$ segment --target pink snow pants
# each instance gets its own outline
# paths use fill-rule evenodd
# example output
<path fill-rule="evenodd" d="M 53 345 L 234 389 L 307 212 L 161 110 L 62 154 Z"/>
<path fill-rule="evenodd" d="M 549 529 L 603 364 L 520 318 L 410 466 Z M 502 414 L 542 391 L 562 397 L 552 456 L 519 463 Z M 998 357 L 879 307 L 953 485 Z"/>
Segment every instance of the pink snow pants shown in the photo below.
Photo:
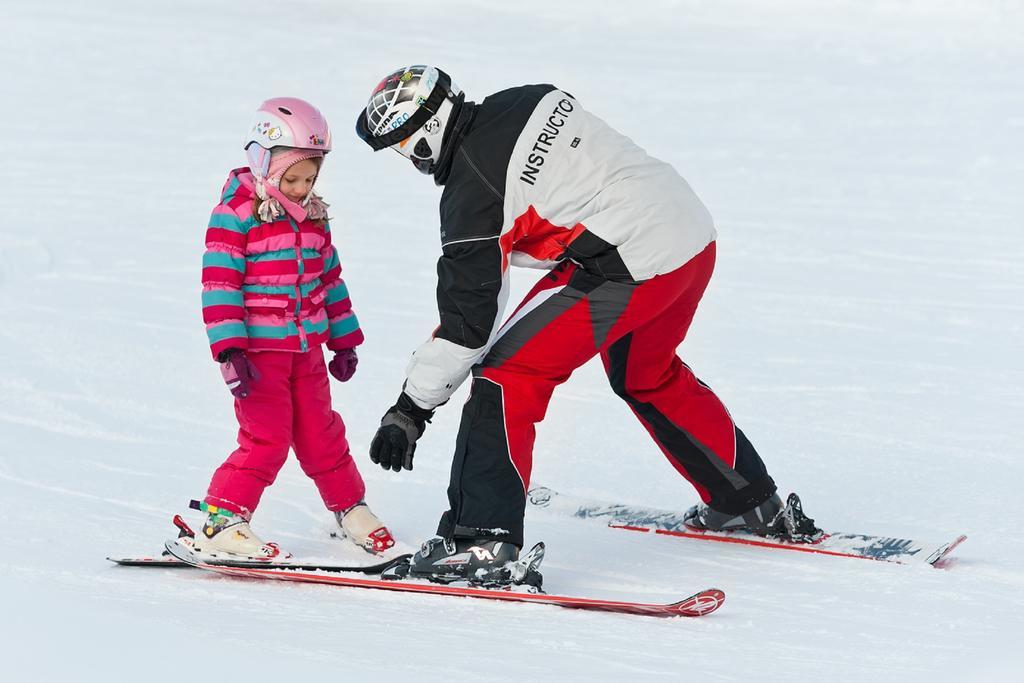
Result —
<path fill-rule="evenodd" d="M 250 517 L 257 506 L 265 488 L 273 483 L 292 447 L 304 473 L 313 480 L 328 510 L 343 510 L 359 502 L 364 497 L 365 485 L 350 454 L 344 424 L 338 413 L 332 410 L 328 375 L 321 347 L 317 346 L 305 353 L 274 351 L 249 352 L 248 356 L 259 374 L 247 398 L 235 401 L 235 411 L 240 427 L 238 435 L 238 447 L 214 473 L 205 502 Z"/>

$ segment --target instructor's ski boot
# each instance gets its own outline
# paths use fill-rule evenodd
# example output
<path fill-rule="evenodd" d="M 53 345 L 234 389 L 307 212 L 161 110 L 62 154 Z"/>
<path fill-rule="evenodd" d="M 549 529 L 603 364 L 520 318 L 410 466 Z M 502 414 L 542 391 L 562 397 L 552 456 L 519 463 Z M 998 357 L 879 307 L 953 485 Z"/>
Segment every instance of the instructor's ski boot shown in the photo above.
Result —
<path fill-rule="evenodd" d="M 339 537 L 348 539 L 356 545 L 368 552 L 374 554 L 382 553 L 396 545 L 390 530 L 370 510 L 364 501 L 360 502 L 343 511 L 338 511 L 334 513 L 340 531 L 334 533 Z"/>
<path fill-rule="evenodd" d="M 382 578 L 388 580 L 412 578 L 423 579 L 438 583 L 467 582 L 475 586 L 490 588 L 499 588 L 517 585 L 526 585 L 538 591 L 542 588 L 542 577 L 538 569 L 544 553 L 544 545 L 539 543 L 520 559 L 518 547 L 511 543 L 489 539 L 449 539 L 434 537 L 424 542 L 419 551 L 410 558 L 397 562 L 383 571 Z"/>
<path fill-rule="evenodd" d="M 778 513 L 772 524 L 772 534 L 781 538 L 798 543 L 813 543 L 819 541 L 824 535 L 824 531 L 816 526 L 813 519 L 806 516 L 802 509 L 802 504 L 797 494 L 791 492 L 787 499 L 785 507 Z"/>
<path fill-rule="evenodd" d="M 693 506 L 684 515 L 684 523 L 689 527 L 697 530 L 716 531 L 740 531 L 762 535 L 767 535 L 771 530 L 770 526 L 772 522 L 783 507 L 781 499 L 776 493 L 760 504 L 741 514 L 726 513 L 717 510 L 704 503 Z"/>
<path fill-rule="evenodd" d="M 769 536 L 800 543 L 807 543 L 819 540 L 824 533 L 814 525 L 814 520 L 804 514 L 798 496 L 794 493 L 789 496 L 785 505 L 777 494 L 772 495 L 769 499 L 741 514 L 734 514 L 721 512 L 703 503 L 691 507 L 684 515 L 684 524 L 691 529 L 702 531 L 740 532 L 763 536 Z"/>
<path fill-rule="evenodd" d="M 281 559 L 285 557 L 276 544 L 263 542 L 251 529 L 247 519 L 238 514 L 215 506 L 202 504 L 208 515 L 200 533 L 191 540 L 190 549 L 197 553 L 216 558 L 231 559 L 247 559 L 266 560 Z M 180 544 L 187 539 L 179 539 Z"/>

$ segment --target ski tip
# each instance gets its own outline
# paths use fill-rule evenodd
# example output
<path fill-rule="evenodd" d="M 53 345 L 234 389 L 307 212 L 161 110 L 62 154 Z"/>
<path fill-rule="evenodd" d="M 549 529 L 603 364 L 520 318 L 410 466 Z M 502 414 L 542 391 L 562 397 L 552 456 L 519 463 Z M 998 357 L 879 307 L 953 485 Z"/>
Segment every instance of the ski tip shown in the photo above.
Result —
<path fill-rule="evenodd" d="M 932 555 L 927 558 L 926 562 L 936 568 L 943 568 L 947 567 L 949 556 L 957 547 L 967 540 L 967 536 L 962 534 L 951 542 L 935 551 Z"/>
<path fill-rule="evenodd" d="M 126 556 L 122 557 L 114 556 L 107 557 L 106 559 L 118 566 L 127 567 L 179 568 L 189 567 L 189 565 L 171 556 L 164 555 L 159 557 L 139 556 Z"/>
<path fill-rule="evenodd" d="M 685 599 L 670 605 L 671 611 L 677 615 L 690 617 L 707 615 L 721 607 L 725 600 L 725 594 L 721 589 L 709 588 Z"/>

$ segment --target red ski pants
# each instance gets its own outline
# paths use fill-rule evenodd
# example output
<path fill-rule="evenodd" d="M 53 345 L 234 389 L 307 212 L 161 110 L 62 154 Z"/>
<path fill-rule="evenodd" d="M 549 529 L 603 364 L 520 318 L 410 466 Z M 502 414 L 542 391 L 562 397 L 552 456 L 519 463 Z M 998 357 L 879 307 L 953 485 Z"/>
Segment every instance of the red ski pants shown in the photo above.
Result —
<path fill-rule="evenodd" d="M 752 445 L 735 425 L 723 402 L 679 358 L 675 351 L 684 338 L 714 268 L 715 244 L 711 245 L 677 270 L 640 283 L 615 282 L 590 274 L 572 264 L 563 264 L 539 282 L 502 327 L 492 348 L 475 370 L 471 396 L 464 409 L 449 488 L 450 509 L 442 519 L 438 533 L 448 536 L 503 537 L 522 546 L 522 521 L 531 472 L 536 423 L 543 420 L 553 390 L 589 359 L 600 354 L 614 392 L 627 402 L 675 469 L 695 487 L 702 499 L 721 511 L 742 513 L 768 498 L 776 489 Z M 589 424 L 600 423 L 599 414 Z"/>
<path fill-rule="evenodd" d="M 258 373 L 249 397 L 235 400 L 235 411 L 239 424 L 238 447 L 214 473 L 205 502 L 249 517 L 257 507 L 264 489 L 273 483 L 279 471 L 286 461 L 289 450 L 293 448 L 303 472 L 313 480 L 327 508 L 332 511 L 343 510 L 362 499 L 365 492 L 364 483 L 350 454 L 343 420 L 332 408 L 328 375 L 321 347 L 317 346 L 305 353 L 274 351 L 252 352 L 248 354 Z"/>

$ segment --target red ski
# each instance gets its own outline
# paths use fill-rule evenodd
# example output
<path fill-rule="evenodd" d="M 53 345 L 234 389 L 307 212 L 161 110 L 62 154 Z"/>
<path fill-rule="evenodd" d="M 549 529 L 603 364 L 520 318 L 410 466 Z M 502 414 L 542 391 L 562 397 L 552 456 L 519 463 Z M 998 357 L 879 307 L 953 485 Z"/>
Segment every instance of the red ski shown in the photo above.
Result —
<path fill-rule="evenodd" d="M 682 616 L 693 617 L 706 615 L 716 610 L 724 603 L 725 595 L 720 589 L 707 589 L 678 602 L 667 604 L 656 604 L 608 600 L 533 592 L 520 592 L 510 589 L 492 589 L 447 585 L 408 580 L 390 581 L 332 573 L 312 572 L 272 568 L 250 568 L 208 565 L 197 561 L 195 566 L 229 576 L 324 584 L 352 588 L 363 588 L 401 592 L 488 599 L 509 602 L 532 603 L 587 610 L 660 617 L 671 617 Z"/>

